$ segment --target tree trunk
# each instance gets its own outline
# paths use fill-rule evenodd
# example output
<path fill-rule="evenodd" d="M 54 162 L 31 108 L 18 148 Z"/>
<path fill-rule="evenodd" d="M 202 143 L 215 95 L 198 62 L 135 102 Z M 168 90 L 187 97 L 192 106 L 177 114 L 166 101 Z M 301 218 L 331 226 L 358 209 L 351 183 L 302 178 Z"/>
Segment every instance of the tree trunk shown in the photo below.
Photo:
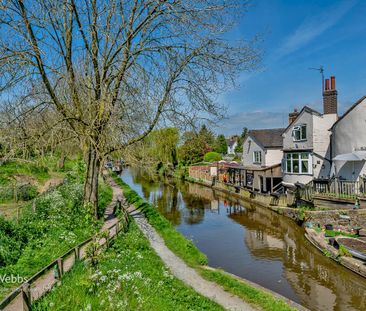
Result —
<path fill-rule="evenodd" d="M 100 160 L 97 154 L 97 152 L 93 146 L 89 146 L 88 151 L 86 157 L 86 176 L 84 186 L 84 203 L 92 205 L 94 213 L 95 218 L 98 218 L 98 182 L 100 167 Z"/>

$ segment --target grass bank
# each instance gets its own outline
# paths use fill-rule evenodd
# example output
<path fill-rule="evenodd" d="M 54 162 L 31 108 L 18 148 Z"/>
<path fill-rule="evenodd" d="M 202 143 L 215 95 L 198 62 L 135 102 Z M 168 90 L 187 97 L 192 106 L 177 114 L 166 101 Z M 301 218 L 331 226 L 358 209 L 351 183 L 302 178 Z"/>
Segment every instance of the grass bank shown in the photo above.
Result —
<path fill-rule="evenodd" d="M 83 204 L 83 188 L 82 173 L 76 164 L 75 168 L 67 173 L 67 182 L 37 197 L 33 203 L 28 203 L 23 207 L 19 219 L 6 219 L 0 216 L 0 275 L 18 275 L 24 278 L 28 278 L 71 248 L 91 236 L 100 228 L 102 221 L 95 221 L 92 211 L 87 210 Z M 101 214 L 112 198 L 112 190 L 110 186 L 101 183 L 99 195 L 101 203 L 99 209 Z M 8 283 L 0 281 L 0 300 L 19 284 Z"/>
<path fill-rule="evenodd" d="M 164 240 L 166 244 L 174 253 L 180 257 L 189 265 L 194 268 L 205 278 L 223 286 L 225 290 L 240 297 L 244 300 L 265 311 L 281 311 L 296 310 L 291 307 L 283 300 L 275 297 L 271 294 L 258 288 L 252 286 L 242 281 L 232 277 L 224 272 L 217 269 L 205 269 L 204 267 L 207 263 L 207 258 L 192 242 L 188 240 L 172 226 L 168 220 L 164 217 L 151 205 L 144 200 L 133 190 L 117 176 L 114 176 L 115 181 L 122 187 L 125 196 L 129 203 L 132 204 L 143 213 L 150 223 L 158 232 Z"/>
<path fill-rule="evenodd" d="M 150 247 L 148 241 L 138 228 L 134 221 L 131 221 L 128 232 L 121 234 L 112 242 L 112 246 L 105 252 L 100 255 L 98 265 L 94 267 L 80 261 L 63 279 L 62 284 L 32 306 L 32 310 L 145 310 L 149 311 L 180 310 L 224 310 L 212 301 L 198 294 L 192 289 L 176 278 L 167 270 L 161 260 Z"/>

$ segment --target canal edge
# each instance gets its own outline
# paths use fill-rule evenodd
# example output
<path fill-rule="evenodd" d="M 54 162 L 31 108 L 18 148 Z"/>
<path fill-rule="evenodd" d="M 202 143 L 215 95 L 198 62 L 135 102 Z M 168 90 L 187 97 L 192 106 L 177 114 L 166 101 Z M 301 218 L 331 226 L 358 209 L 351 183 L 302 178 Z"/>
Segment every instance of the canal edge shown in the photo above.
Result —
<path fill-rule="evenodd" d="M 251 286 L 255 288 L 271 295 L 278 299 L 282 300 L 291 307 L 292 307 L 300 311 L 309 311 L 311 310 L 294 301 L 272 290 L 262 286 L 254 282 L 221 269 L 219 270 L 216 268 L 207 265 L 200 268 L 213 271 L 219 271 L 243 283 Z"/>

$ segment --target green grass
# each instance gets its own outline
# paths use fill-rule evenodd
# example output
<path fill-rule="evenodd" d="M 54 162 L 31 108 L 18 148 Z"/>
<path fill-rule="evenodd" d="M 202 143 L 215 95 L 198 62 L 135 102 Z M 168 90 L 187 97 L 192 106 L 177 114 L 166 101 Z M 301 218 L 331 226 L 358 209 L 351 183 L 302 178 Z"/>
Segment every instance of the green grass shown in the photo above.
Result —
<path fill-rule="evenodd" d="M 99 181 L 99 187 L 98 191 L 99 195 L 98 206 L 98 217 L 102 217 L 104 214 L 106 208 L 112 200 L 113 196 L 113 192 L 112 188 L 101 179 Z"/>
<path fill-rule="evenodd" d="M 325 230 L 325 235 L 328 237 L 333 237 L 341 235 L 343 236 L 352 237 L 358 237 L 358 235 L 356 234 L 352 234 L 340 231 L 329 230 Z"/>
<path fill-rule="evenodd" d="M 187 264 L 194 268 L 205 278 L 223 286 L 225 290 L 240 297 L 244 300 L 263 310 L 285 311 L 294 310 L 290 307 L 282 300 L 277 298 L 272 295 L 250 285 L 240 281 L 228 275 L 221 271 L 216 269 L 211 271 L 203 268 L 202 266 L 207 264 L 207 258 L 192 242 L 188 240 L 172 226 L 168 220 L 164 217 L 151 205 L 146 202 L 133 190 L 117 176 L 113 175 L 115 180 L 122 188 L 125 196 L 129 203 L 134 205 L 143 212 L 149 222 L 158 232 L 161 235 L 169 249 L 173 251 L 178 256 L 184 260 Z"/>
<path fill-rule="evenodd" d="M 195 292 L 192 288 L 186 286 L 168 271 L 161 260 L 150 247 L 149 243 L 132 220 L 128 232 L 120 235 L 112 242 L 112 246 L 100 256 L 98 265 L 94 268 L 84 263 L 80 262 L 68 273 L 62 281 L 62 286 L 57 287 L 47 295 L 32 306 L 32 310 L 144 310 L 148 311 L 193 310 L 223 310 L 219 305 Z"/>
<path fill-rule="evenodd" d="M 217 269 L 213 270 L 204 269 L 200 269 L 201 275 L 207 279 L 211 281 L 215 282 L 223 286 L 225 290 L 230 292 L 240 297 L 244 300 L 255 305 L 260 306 L 262 310 L 267 311 L 284 311 L 297 310 L 290 307 L 283 301 L 279 299 L 275 299 L 272 295 L 254 287 L 232 277 L 224 272 Z"/>
<path fill-rule="evenodd" d="M 41 182 L 49 178 L 49 169 L 45 166 L 41 165 L 34 161 L 25 162 L 21 161 L 8 161 L 0 165 L 0 185 L 10 185 L 12 182 L 12 176 L 17 175 L 24 175 L 34 177 L 36 180 Z"/>

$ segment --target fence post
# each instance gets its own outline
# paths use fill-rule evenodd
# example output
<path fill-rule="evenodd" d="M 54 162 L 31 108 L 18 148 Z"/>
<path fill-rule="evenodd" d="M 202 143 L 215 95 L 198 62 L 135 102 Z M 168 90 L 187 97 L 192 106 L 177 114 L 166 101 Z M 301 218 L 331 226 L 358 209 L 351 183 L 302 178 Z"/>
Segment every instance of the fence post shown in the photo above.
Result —
<path fill-rule="evenodd" d="M 58 258 L 57 260 L 57 264 L 59 279 L 61 279 L 63 274 L 63 260 L 62 258 Z"/>
<path fill-rule="evenodd" d="M 80 250 L 79 246 L 77 246 L 74 248 L 75 254 L 75 258 L 76 260 L 80 259 Z"/>
<path fill-rule="evenodd" d="M 119 221 L 116 222 L 116 228 L 115 226 L 116 230 L 115 228 L 116 234 L 117 236 L 119 232 Z"/>
<path fill-rule="evenodd" d="M 110 236 L 110 232 L 108 228 L 107 231 L 106 244 L 107 248 L 109 248 Z"/>
<path fill-rule="evenodd" d="M 25 283 L 22 287 L 22 291 L 23 307 L 23 311 L 27 311 L 31 309 L 31 298 L 30 287 L 29 283 Z"/>

